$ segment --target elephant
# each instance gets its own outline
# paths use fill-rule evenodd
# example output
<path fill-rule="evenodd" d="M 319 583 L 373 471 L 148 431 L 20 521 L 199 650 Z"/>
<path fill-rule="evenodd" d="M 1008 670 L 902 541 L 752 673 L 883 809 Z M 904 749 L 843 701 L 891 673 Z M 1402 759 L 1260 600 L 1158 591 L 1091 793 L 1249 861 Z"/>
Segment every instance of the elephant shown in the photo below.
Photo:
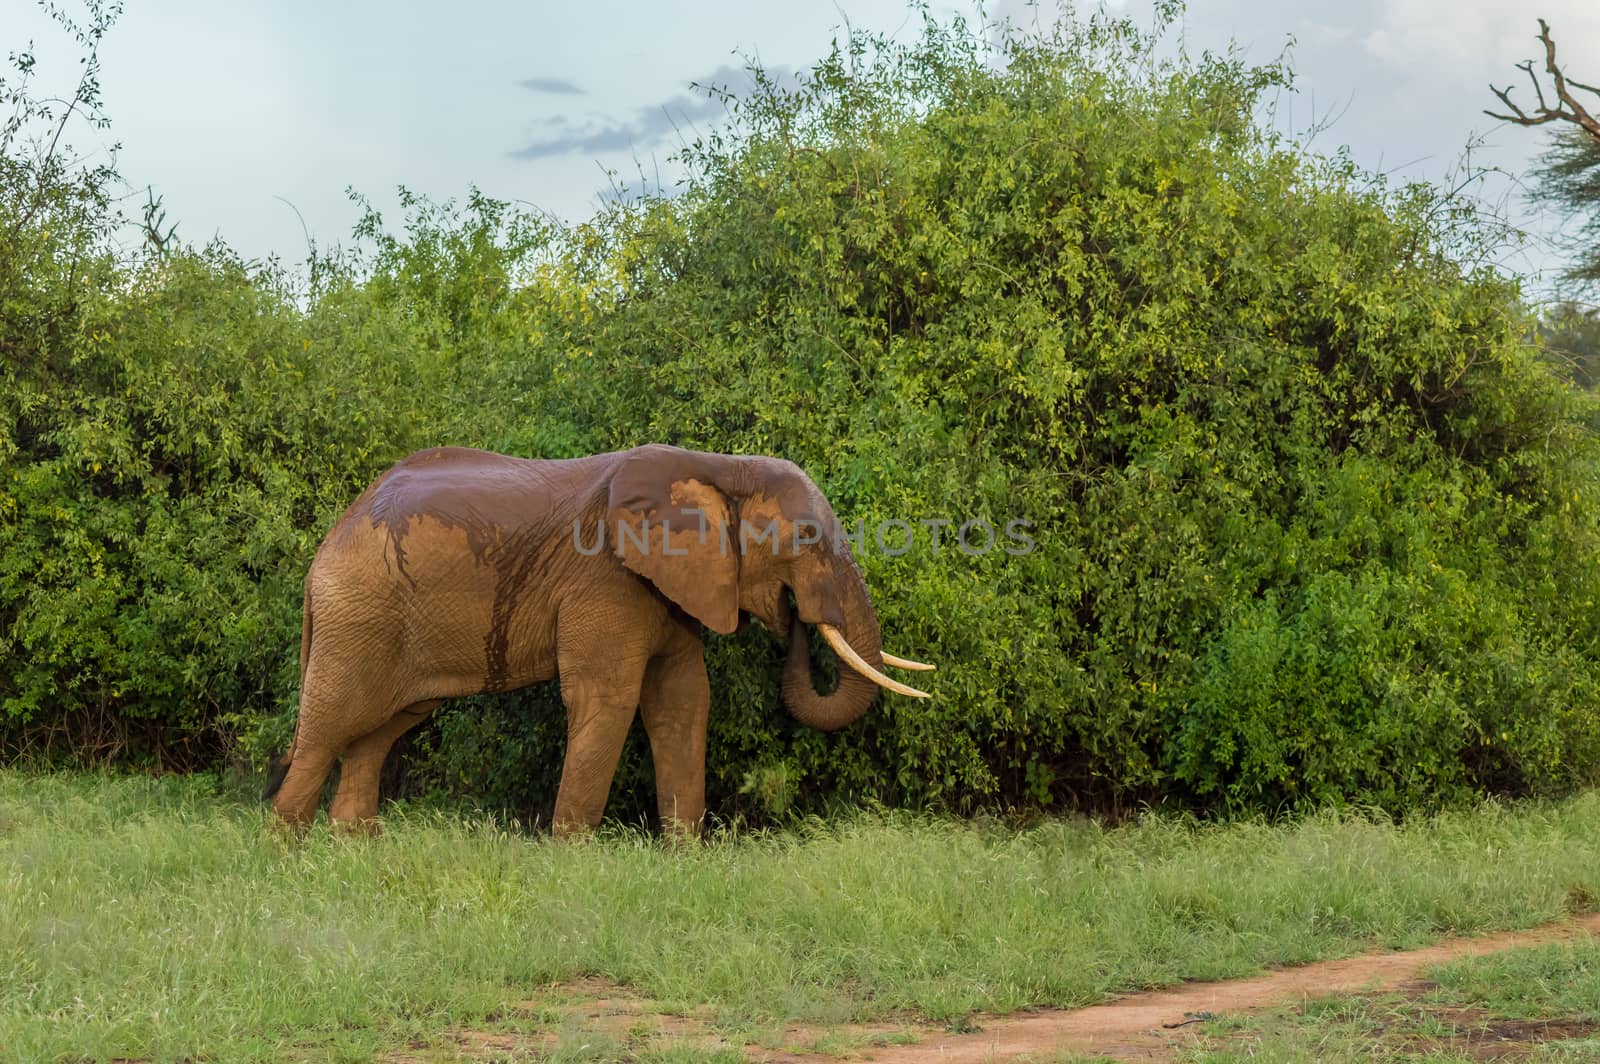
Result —
<path fill-rule="evenodd" d="M 770 457 L 715 454 L 656 444 L 572 459 L 532 460 L 456 446 L 412 453 L 377 478 L 333 525 L 316 552 L 304 584 L 299 712 L 289 751 L 273 763 L 267 794 L 280 821 L 298 833 L 314 818 L 323 784 L 337 759 L 342 770 L 328 816 L 342 830 L 377 831 L 380 769 L 393 743 L 447 699 L 558 680 L 567 715 L 567 745 L 551 828 L 557 837 L 591 831 L 602 818 L 616 764 L 635 713 L 641 713 L 651 747 L 662 830 L 677 835 L 697 835 L 705 818 L 705 758 L 710 694 L 700 629 L 728 635 L 753 617 L 788 645 L 781 690 L 787 710 L 805 725 L 831 732 L 860 719 L 882 687 L 914 698 L 928 696 L 883 674 L 884 665 L 926 671 L 930 666 L 882 652 L 878 619 L 850 545 L 822 492 L 795 463 Z M 813 684 L 807 625 L 818 629 L 841 661 L 837 689 L 821 696 Z"/>

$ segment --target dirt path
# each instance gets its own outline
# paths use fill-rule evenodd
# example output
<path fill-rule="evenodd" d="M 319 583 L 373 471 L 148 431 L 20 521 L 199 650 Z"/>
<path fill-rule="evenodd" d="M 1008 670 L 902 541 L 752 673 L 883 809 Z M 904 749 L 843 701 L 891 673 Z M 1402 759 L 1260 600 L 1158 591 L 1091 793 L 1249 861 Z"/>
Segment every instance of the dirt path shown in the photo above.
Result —
<path fill-rule="evenodd" d="M 844 1028 L 789 1027 L 779 1044 L 805 1047 L 828 1035 L 846 1044 L 920 1035 L 916 1043 L 866 1045 L 835 1056 L 749 1045 L 741 1047 L 746 1059 L 774 1064 L 841 1064 L 841 1060 L 891 1064 L 928 1061 L 955 1064 L 1079 1054 L 1135 1061 L 1167 1060 L 1198 1040 L 1201 1024 L 1183 1022 L 1199 1014 L 1236 1014 L 1299 1003 L 1310 998 L 1342 993 L 1391 991 L 1415 982 L 1430 965 L 1589 934 L 1600 936 L 1600 912 L 1532 929 L 1447 940 L 1419 950 L 1382 952 L 1276 970 L 1257 977 L 1219 982 L 1189 983 L 1165 990 L 1131 994 L 1104 1004 L 1071 1010 L 1053 1009 L 974 1017 L 977 1032 L 956 1035 L 939 1028 L 892 1022 Z M 512 1015 L 558 1017 L 556 1025 L 544 1018 L 524 1032 L 456 1029 L 441 1043 L 418 1042 L 380 1058 L 388 1064 L 417 1064 L 438 1059 L 439 1051 L 469 1060 L 540 1057 L 557 1052 L 566 1041 L 578 1056 L 632 1059 L 643 1049 L 740 1050 L 716 1031 L 704 1009 L 685 1015 L 665 1015 L 656 1003 L 603 980 L 590 979 L 550 986 L 549 993 L 512 1009 Z M 1530 1047 L 1550 1034 L 1516 1037 Z M 1521 1026 L 1543 1030 L 1547 1023 Z"/>
<path fill-rule="evenodd" d="M 1592 914 L 1534 929 L 1447 940 L 1419 950 L 1377 953 L 1274 971 L 1258 977 L 1220 982 L 1187 984 L 1167 990 L 1128 995 L 1110 1003 L 1073 1010 L 1054 1010 L 977 1018 L 982 1030 L 965 1035 L 933 1034 L 918 1043 L 864 1051 L 863 1057 L 877 1064 L 938 1060 L 944 1064 L 1006 1060 L 1027 1056 L 1043 1057 L 1064 1053 L 1096 1054 L 1126 1060 L 1165 1060 L 1194 1039 L 1195 1025 L 1170 1027 L 1197 1013 L 1235 1013 L 1272 1007 L 1335 993 L 1392 989 L 1417 978 L 1426 967 L 1458 958 L 1480 956 L 1511 948 L 1561 940 L 1582 932 L 1600 935 L 1600 914 Z M 782 1056 L 783 1061 L 837 1061 L 832 1057 Z"/>

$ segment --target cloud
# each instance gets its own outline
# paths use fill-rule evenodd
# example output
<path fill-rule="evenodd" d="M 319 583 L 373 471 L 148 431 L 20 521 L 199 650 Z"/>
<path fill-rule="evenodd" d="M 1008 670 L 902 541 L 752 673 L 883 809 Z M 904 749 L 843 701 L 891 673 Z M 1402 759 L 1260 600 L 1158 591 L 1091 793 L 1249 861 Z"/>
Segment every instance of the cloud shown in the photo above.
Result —
<path fill-rule="evenodd" d="M 693 79 L 694 93 L 681 92 L 660 103 L 641 108 L 626 119 L 603 119 L 597 122 L 580 123 L 564 118 L 549 119 L 544 124 L 547 133 L 508 154 L 513 159 L 532 160 L 577 153 L 601 154 L 656 146 L 687 125 L 721 118 L 727 110 L 720 93 L 746 94 L 754 86 L 754 79 L 747 69 L 724 65 L 704 76 Z M 767 77 L 780 84 L 791 85 L 796 82 L 794 71 L 787 67 L 774 67 L 764 71 Z"/>
<path fill-rule="evenodd" d="M 1378 24 L 1362 41 L 1368 53 L 1385 64 L 1424 76 L 1445 67 L 1492 71 L 1537 53 L 1535 17 L 1521 6 L 1482 0 L 1466 4 L 1456 0 L 1396 0 L 1383 6 Z M 1551 22 L 1558 44 L 1576 56 L 1600 33 L 1600 11 L 1591 0 L 1545 0 L 1537 10 Z"/>
<path fill-rule="evenodd" d="M 535 77 L 520 81 L 519 85 L 533 92 L 560 95 L 584 95 L 585 91 L 571 81 L 560 78 Z"/>

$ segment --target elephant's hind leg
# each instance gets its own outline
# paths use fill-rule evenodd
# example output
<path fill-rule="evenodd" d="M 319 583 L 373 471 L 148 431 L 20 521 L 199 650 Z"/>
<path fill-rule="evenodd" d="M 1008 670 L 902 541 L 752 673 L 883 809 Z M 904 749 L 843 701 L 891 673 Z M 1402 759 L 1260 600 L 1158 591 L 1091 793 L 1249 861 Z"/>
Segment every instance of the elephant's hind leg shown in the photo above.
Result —
<path fill-rule="evenodd" d="M 442 701 L 433 700 L 415 704 L 401 711 L 380 727 L 352 742 L 342 754 L 340 779 L 330 810 L 330 820 L 344 830 L 377 833 L 377 816 L 380 780 L 383 765 L 393 744 L 407 731 L 421 723 Z"/>
<path fill-rule="evenodd" d="M 302 832 L 309 826 L 315 815 L 322 788 L 336 757 L 336 751 L 302 744 L 297 738 L 285 777 L 273 800 L 274 811 L 284 824 L 297 834 Z"/>
<path fill-rule="evenodd" d="M 378 835 L 378 782 L 384 770 L 384 762 L 398 738 L 427 719 L 443 698 L 404 708 L 385 723 L 348 746 L 339 759 L 339 786 L 333 795 L 333 803 L 328 810 L 328 819 L 341 829 Z"/>
<path fill-rule="evenodd" d="M 355 740 L 384 726 L 393 716 L 394 694 L 374 689 L 351 663 L 357 656 L 338 652 L 339 642 L 324 632 L 310 659 L 304 679 L 298 720 L 287 771 L 272 805 L 281 819 L 296 832 L 302 831 L 313 821 L 325 782 L 340 752 Z"/>

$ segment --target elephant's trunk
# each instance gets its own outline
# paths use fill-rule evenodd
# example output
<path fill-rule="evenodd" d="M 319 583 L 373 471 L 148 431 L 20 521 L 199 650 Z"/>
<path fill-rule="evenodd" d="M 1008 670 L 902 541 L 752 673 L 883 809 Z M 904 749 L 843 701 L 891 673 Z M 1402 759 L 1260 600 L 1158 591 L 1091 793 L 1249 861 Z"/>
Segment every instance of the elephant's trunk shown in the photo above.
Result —
<path fill-rule="evenodd" d="M 790 617 L 788 654 L 782 682 L 783 700 L 790 713 L 804 725 L 826 731 L 839 730 L 863 716 L 878 693 L 878 685 L 841 661 L 837 689 L 828 695 L 818 695 L 813 682 L 807 625 L 801 623 L 797 614 Z M 875 668 L 882 669 L 880 629 L 864 583 L 855 565 L 849 564 L 841 601 L 844 623 L 840 628 L 850 647 Z"/>

